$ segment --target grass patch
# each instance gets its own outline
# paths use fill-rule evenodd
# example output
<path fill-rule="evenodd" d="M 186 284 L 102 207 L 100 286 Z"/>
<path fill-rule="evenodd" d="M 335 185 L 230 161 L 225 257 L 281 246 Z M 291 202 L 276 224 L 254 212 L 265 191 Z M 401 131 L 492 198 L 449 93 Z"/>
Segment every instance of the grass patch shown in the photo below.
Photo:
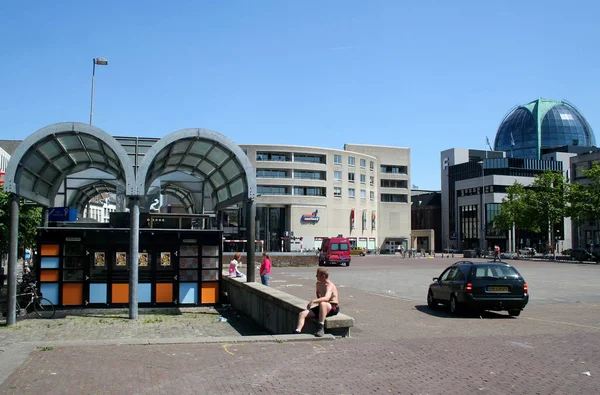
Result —
<path fill-rule="evenodd" d="M 159 323 L 164 321 L 163 318 L 159 317 L 145 317 L 142 323 L 145 324 L 155 323 Z"/>
<path fill-rule="evenodd" d="M 43 346 L 45 347 L 41 347 L 41 351 L 50 351 L 54 350 L 54 347 L 52 346 Z"/>

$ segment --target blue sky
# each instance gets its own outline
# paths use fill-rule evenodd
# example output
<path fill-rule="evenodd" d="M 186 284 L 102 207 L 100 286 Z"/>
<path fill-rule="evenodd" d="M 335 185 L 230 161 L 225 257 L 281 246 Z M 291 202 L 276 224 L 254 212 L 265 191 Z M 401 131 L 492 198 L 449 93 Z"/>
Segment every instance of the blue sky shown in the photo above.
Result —
<path fill-rule="evenodd" d="M 342 149 L 344 143 L 376 144 L 411 148 L 412 183 L 423 189 L 440 189 L 440 151 L 451 147 L 485 148 L 485 135 L 492 139 L 503 116 L 514 106 L 542 97 L 570 100 L 583 112 L 594 130 L 600 130 L 598 109 L 600 12 L 597 2 L 587 1 L 286 1 L 116 1 L 90 2 L 57 0 L 49 2 L 1 2 L 0 7 L 0 139 L 23 139 L 43 126 L 62 121 L 89 122 L 92 58 L 100 56 L 108 58 L 109 66 L 96 68 L 94 125 L 115 136 L 161 137 L 181 128 L 202 127 L 218 131 L 238 143 L 289 144 Z"/>

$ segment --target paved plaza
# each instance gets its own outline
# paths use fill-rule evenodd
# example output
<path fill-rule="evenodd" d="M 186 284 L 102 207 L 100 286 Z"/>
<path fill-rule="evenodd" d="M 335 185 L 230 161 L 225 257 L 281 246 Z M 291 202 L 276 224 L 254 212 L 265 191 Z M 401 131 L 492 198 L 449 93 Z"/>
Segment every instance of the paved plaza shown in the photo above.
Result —
<path fill-rule="evenodd" d="M 2 360 L 0 393 L 83 393 L 312 394 L 529 394 L 600 393 L 600 294 L 598 286 L 600 266 L 566 263 L 512 261 L 527 280 L 531 296 L 530 303 L 519 318 L 511 318 L 505 312 L 453 317 L 444 309 L 431 310 L 425 305 L 427 285 L 445 266 L 461 258 L 403 259 L 398 256 L 354 257 L 351 267 L 330 267 L 331 278 L 339 287 L 342 311 L 356 319 L 351 338 L 318 340 L 308 335 L 264 336 L 259 329 L 229 309 L 200 308 L 142 311 L 138 322 L 127 321 L 126 310 L 63 313 L 55 320 L 22 320 L 12 328 L 0 327 L 0 353 Z M 306 299 L 313 298 L 315 268 L 286 267 L 273 269 L 272 287 Z"/>

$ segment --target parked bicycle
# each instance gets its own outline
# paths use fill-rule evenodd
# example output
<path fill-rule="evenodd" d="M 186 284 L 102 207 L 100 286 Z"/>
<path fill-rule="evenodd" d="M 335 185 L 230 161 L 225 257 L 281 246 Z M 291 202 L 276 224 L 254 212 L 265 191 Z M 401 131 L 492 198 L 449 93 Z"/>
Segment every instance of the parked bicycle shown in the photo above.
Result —
<path fill-rule="evenodd" d="M 36 283 L 34 281 L 19 288 L 21 289 L 21 293 L 17 294 L 16 303 L 16 314 L 18 319 L 24 317 L 33 310 L 39 317 L 49 319 L 54 317 L 55 313 L 55 306 L 51 301 L 45 298 L 38 292 Z M 2 310 L 3 316 L 6 316 L 8 309 L 8 303 L 4 302 Z"/>

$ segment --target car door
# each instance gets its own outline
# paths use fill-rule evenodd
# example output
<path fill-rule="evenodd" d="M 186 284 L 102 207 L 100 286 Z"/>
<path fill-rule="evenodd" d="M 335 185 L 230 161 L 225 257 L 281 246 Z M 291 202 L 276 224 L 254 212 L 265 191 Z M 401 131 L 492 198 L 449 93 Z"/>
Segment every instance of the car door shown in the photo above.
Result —
<path fill-rule="evenodd" d="M 459 268 L 452 266 L 444 271 L 440 276 L 437 282 L 433 284 L 431 288 L 435 299 L 444 302 L 448 302 L 450 298 L 452 283 L 452 279 Z"/>

